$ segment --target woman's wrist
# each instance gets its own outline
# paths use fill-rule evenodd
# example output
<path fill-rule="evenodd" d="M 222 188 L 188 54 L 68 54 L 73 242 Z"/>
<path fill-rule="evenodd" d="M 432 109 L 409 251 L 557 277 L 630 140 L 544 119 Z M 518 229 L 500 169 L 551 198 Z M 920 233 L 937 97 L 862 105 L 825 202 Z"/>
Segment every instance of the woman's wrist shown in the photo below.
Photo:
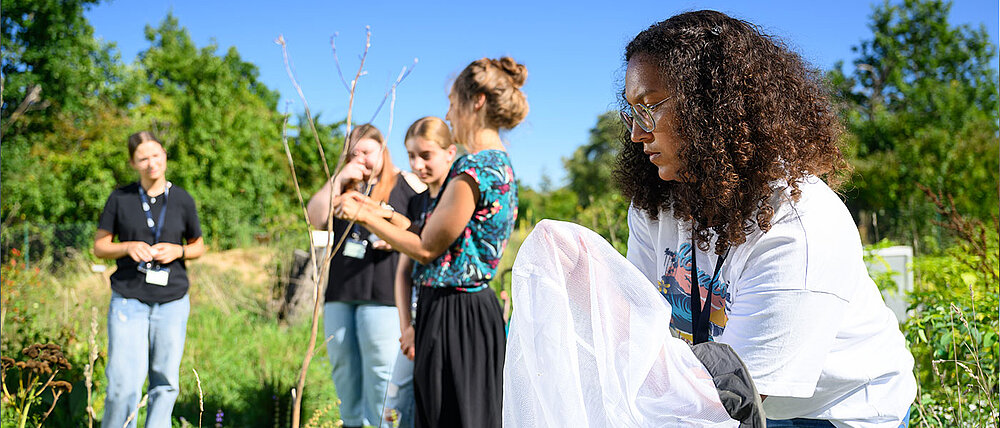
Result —
<path fill-rule="evenodd" d="M 180 243 L 181 253 L 180 259 L 185 261 L 186 255 L 186 250 L 185 245 L 181 244 Z"/>

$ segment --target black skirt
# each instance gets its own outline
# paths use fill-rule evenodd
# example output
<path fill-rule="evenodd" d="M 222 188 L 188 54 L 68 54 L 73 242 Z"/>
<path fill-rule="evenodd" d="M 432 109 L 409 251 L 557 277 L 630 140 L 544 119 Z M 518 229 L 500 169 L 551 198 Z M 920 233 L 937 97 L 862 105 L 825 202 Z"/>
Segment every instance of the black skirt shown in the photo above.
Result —
<path fill-rule="evenodd" d="M 415 332 L 414 389 L 416 404 L 416 427 L 469 427 L 500 428 L 501 422 L 502 376 L 506 340 L 500 305 L 493 291 L 489 288 L 473 293 L 462 292 L 446 288 L 420 287 Z"/>

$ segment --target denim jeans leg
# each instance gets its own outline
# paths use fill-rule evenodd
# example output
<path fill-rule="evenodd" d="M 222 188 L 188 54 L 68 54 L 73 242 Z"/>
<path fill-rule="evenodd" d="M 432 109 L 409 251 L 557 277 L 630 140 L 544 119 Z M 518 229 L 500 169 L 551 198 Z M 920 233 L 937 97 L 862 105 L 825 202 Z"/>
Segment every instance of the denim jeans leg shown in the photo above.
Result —
<path fill-rule="evenodd" d="M 355 310 L 357 305 L 341 302 L 327 302 L 324 306 L 324 336 L 327 341 L 327 350 L 332 369 L 331 376 L 335 385 L 337 397 L 341 402 L 339 406 L 341 418 L 346 426 L 361 426 L 364 422 L 364 413 L 362 389 L 362 370 L 355 325 Z"/>
<path fill-rule="evenodd" d="M 357 334 L 363 368 L 362 381 L 366 416 L 374 425 L 378 425 L 378 421 L 383 413 L 387 387 L 399 349 L 399 342 L 400 334 L 397 308 L 393 306 L 374 304 L 363 304 L 358 306 L 356 314 L 357 320 Z"/>
<path fill-rule="evenodd" d="M 395 409 L 399 423 L 399 428 L 412 428 L 414 425 L 415 398 L 413 394 L 413 361 L 409 360 L 400 350 L 397 354 L 396 361 L 393 368 L 393 373 L 388 386 L 386 405 L 387 409 Z"/>
<path fill-rule="evenodd" d="M 112 292 L 108 314 L 108 359 L 105 371 L 107 380 L 107 387 L 102 427 L 107 428 L 122 428 L 131 413 L 136 412 L 141 398 L 142 388 L 147 374 L 148 358 L 148 335 L 150 306 L 138 300 L 125 298 L 116 292 Z M 137 414 L 129 423 L 128 428 L 136 428 Z"/>
<path fill-rule="evenodd" d="M 179 369 L 183 353 L 186 334 L 186 327 L 190 309 L 190 299 L 186 294 L 183 298 L 165 303 L 152 305 L 152 310 L 149 320 L 149 339 L 150 345 L 149 354 L 150 364 L 149 369 L 148 402 L 146 428 L 170 428 L 173 407 L 179 393 Z"/>

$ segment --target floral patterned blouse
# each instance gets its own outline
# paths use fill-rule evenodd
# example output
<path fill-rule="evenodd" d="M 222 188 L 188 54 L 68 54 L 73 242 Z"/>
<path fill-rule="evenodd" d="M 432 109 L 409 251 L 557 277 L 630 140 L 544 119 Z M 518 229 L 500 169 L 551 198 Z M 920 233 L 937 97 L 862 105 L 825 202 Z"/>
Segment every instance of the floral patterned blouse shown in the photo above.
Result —
<path fill-rule="evenodd" d="M 430 287 L 452 287 L 465 292 L 476 292 L 488 287 L 489 282 L 494 276 L 514 225 L 518 210 L 517 187 L 508 154 L 500 150 L 484 150 L 477 153 L 464 155 L 455 161 L 442 188 L 441 193 L 455 177 L 465 173 L 477 183 L 480 196 L 473 215 L 460 235 L 442 255 L 427 265 L 414 263 L 413 280 L 415 285 Z M 438 200 L 434 198 L 429 205 L 426 216 L 427 221 L 433 216 Z"/>

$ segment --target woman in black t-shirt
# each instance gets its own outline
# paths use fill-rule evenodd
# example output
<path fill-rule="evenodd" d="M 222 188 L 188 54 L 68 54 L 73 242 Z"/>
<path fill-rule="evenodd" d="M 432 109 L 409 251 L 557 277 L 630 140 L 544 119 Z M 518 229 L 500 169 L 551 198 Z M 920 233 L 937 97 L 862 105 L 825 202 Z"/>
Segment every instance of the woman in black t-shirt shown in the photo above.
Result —
<path fill-rule="evenodd" d="M 400 333 L 394 298 L 394 280 L 399 255 L 380 238 L 358 224 L 348 229 L 349 222 L 334 218 L 332 224 L 336 243 L 347 233 L 347 238 L 332 259 L 324 304 L 324 328 L 336 391 L 340 401 L 340 414 L 345 426 L 379 425 L 386 390 L 399 344 Z M 347 162 L 339 174 L 325 184 L 310 200 L 307 208 L 310 224 L 319 229 L 327 229 L 330 216 L 330 198 L 349 190 L 368 192 L 367 183 L 374 178 L 375 183 L 370 192 L 373 209 L 389 221 L 401 227 L 409 226 L 409 201 L 424 188 L 414 176 L 408 179 L 393 166 L 382 135 L 374 126 L 366 124 L 356 128 L 350 133 Z"/>
<path fill-rule="evenodd" d="M 107 395 L 102 426 L 120 428 L 139 405 L 142 385 L 149 375 L 147 427 L 170 427 L 173 406 L 179 392 L 179 367 L 182 356 L 189 310 L 188 281 L 184 260 L 197 258 L 203 254 L 204 246 L 194 201 L 186 191 L 166 180 L 166 154 L 160 142 L 149 132 L 139 132 L 128 137 L 129 164 L 140 176 L 139 181 L 113 190 L 100 217 L 93 251 L 97 257 L 116 260 L 117 268 L 111 277 L 112 294 L 108 315 L 108 332 Z M 127 426 L 135 427 L 135 417 Z"/>

